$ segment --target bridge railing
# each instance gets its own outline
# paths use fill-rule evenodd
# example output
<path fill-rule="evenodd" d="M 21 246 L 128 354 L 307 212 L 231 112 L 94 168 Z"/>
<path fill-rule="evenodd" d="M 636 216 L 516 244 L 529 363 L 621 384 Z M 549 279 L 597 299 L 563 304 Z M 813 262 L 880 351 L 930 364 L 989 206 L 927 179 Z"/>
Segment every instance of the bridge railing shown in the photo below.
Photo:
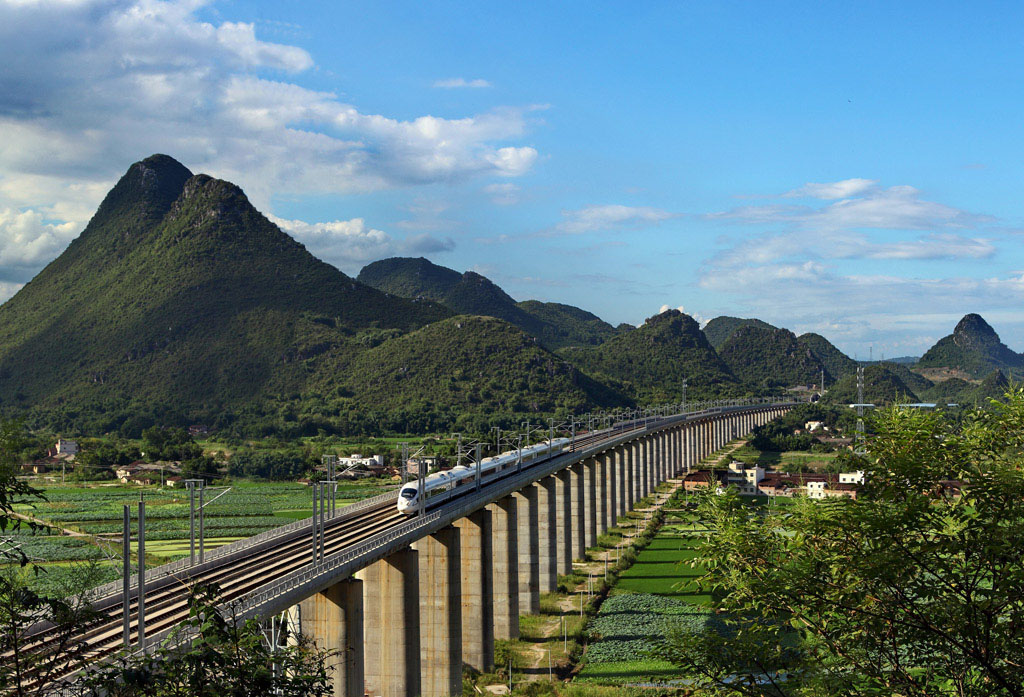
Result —
<path fill-rule="evenodd" d="M 283 577 L 243 599 L 225 603 L 240 617 L 245 618 L 260 615 L 263 607 L 273 606 L 276 600 L 292 594 L 299 589 L 313 585 L 315 580 L 321 577 L 342 576 L 336 573 L 347 565 L 354 565 L 359 562 L 358 568 L 363 568 L 382 556 L 397 541 L 405 537 L 417 539 L 432 533 L 434 527 L 441 527 L 478 509 L 496 499 L 563 468 L 608 446 L 607 442 L 578 451 L 567 451 L 526 470 L 507 477 L 495 477 L 476 494 L 470 493 L 477 487 L 471 482 L 453 490 L 450 504 L 373 537 L 348 549 L 334 553 L 321 562 L 308 565 Z M 658 430 L 673 423 L 722 411 L 727 408 L 738 408 L 760 406 L 741 400 L 724 401 L 713 407 L 696 412 L 690 412 L 652 421 L 643 432 Z M 634 428 L 619 431 L 612 444 L 634 437 L 641 426 L 638 422 Z M 455 492 L 462 491 L 466 494 L 456 498 Z"/>
<path fill-rule="evenodd" d="M 311 519 L 301 519 L 254 535 L 204 552 L 204 565 L 209 563 L 293 532 L 311 528 Z M 327 520 L 333 520 L 342 516 L 355 514 L 377 506 L 382 503 L 397 499 L 398 488 L 378 495 L 357 501 L 337 509 L 336 514 Z M 146 570 L 146 579 L 147 583 L 171 576 L 192 566 L 191 557 L 185 557 L 176 561 Z M 123 577 L 89 590 L 89 595 L 94 601 L 109 595 L 120 594 L 123 590 Z M 131 574 L 129 588 L 136 588 L 138 584 L 138 574 Z"/>

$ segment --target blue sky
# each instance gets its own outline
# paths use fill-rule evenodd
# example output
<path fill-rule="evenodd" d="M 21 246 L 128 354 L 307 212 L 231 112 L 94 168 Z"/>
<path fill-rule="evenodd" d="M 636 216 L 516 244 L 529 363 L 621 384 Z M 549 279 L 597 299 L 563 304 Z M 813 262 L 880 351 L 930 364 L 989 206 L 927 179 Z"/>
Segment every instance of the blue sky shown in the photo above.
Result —
<path fill-rule="evenodd" d="M 638 323 L 668 305 L 705 320 L 721 314 L 755 316 L 796 331 L 819 331 L 853 356 L 919 354 L 969 312 L 981 312 L 1014 350 L 1024 350 L 1024 215 L 1021 210 L 1022 6 L 1008 3 L 676 3 L 152 2 L 148 0 L 0 1 L 0 261 L 0 299 L 11 295 L 80 232 L 103 194 L 130 163 L 156 151 L 173 155 L 191 168 L 240 183 L 258 207 L 318 255 L 352 275 L 367 262 L 391 255 L 422 255 L 451 268 L 484 272 L 516 297 L 573 303 L 614 322 Z"/>

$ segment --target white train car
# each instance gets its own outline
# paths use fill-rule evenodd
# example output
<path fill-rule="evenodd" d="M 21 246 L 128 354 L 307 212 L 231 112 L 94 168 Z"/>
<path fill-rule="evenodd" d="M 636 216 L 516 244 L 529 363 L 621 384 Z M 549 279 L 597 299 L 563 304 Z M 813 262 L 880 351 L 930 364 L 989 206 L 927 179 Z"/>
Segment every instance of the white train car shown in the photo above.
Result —
<path fill-rule="evenodd" d="M 482 477 L 500 470 L 515 467 L 520 457 L 524 465 L 552 453 L 559 453 L 571 444 L 570 438 L 557 438 L 550 442 L 545 441 L 522 449 L 521 453 L 517 450 L 509 451 L 495 456 L 482 459 L 480 468 Z M 435 473 L 426 477 L 422 483 L 426 504 L 435 503 L 450 497 L 453 489 L 460 484 L 472 481 L 476 475 L 476 467 L 460 465 L 449 470 Z M 397 505 L 398 511 L 410 515 L 420 510 L 420 481 L 414 480 L 405 484 L 400 490 Z"/>

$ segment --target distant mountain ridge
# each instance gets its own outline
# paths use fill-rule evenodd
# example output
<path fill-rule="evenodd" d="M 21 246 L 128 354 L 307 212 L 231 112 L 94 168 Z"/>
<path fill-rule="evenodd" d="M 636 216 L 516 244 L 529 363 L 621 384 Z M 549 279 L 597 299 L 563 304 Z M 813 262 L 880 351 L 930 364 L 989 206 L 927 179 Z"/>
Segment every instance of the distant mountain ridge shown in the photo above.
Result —
<path fill-rule="evenodd" d="M 560 353 L 588 373 L 618 388 L 640 403 L 654 403 L 680 399 L 683 379 L 687 380 L 690 397 L 697 399 L 743 395 L 747 391 L 710 344 L 693 318 L 676 310 L 669 310 L 649 318 L 638 328 L 615 336 L 598 346 L 565 349 Z"/>
<path fill-rule="evenodd" d="M 830 381 L 832 377 L 810 348 L 802 345 L 791 331 L 772 327 L 764 323 L 756 323 L 748 321 L 734 330 L 718 349 L 718 353 L 734 375 L 748 384 L 768 389 L 798 385 L 820 385 L 822 372 Z"/>
<path fill-rule="evenodd" d="M 533 301 L 517 302 L 489 279 L 473 271 L 459 272 L 433 263 L 424 258 L 409 258 L 395 257 L 371 263 L 360 271 L 357 280 L 380 290 L 400 297 L 429 299 L 441 303 L 456 313 L 498 317 L 507 321 L 539 339 L 543 344 L 552 350 L 574 345 L 596 345 L 616 334 L 616 329 L 593 314 L 569 305 Z"/>
<path fill-rule="evenodd" d="M 716 351 L 724 344 L 735 331 L 745 326 L 756 326 L 765 329 L 777 329 L 774 326 L 756 318 L 746 319 L 728 316 L 719 316 L 709 321 L 702 330 Z"/>
<path fill-rule="evenodd" d="M 557 414 L 680 400 L 685 378 L 689 400 L 735 397 L 819 383 L 824 371 L 830 399 L 848 400 L 856 363 L 819 334 L 795 334 L 757 319 L 717 317 L 702 330 L 693 318 L 673 309 L 648 318 L 641 326 L 612 326 L 590 312 L 565 304 L 515 300 L 492 281 L 474 272 L 460 273 L 423 259 L 394 258 L 367 265 L 356 280 L 316 258 L 256 210 L 236 185 L 190 171 L 171 157 L 155 155 L 132 165 L 103 200 L 84 232 L 0 309 L 0 413 L 22 415 L 68 432 L 136 434 L 148 425 L 198 422 L 247 434 L 315 435 L 321 433 L 475 430 L 488 418 L 513 425 L 538 412 Z M 1010 377 L 1024 374 L 1024 357 L 1007 348 L 980 315 L 968 315 L 915 366 L 886 363 L 867 366 L 876 399 L 915 398 L 968 402 L 995 396 Z M 970 380 L 934 383 L 919 372 L 937 379 L 969 373 Z"/>
<path fill-rule="evenodd" d="M 1013 351 L 1003 344 L 995 330 L 979 315 L 973 313 L 964 316 L 956 326 L 952 334 L 941 339 L 923 355 L 916 365 L 920 368 L 949 368 L 961 370 L 973 377 L 979 379 L 997 370 L 1013 374 L 1024 373 L 1024 356 Z"/>
<path fill-rule="evenodd" d="M 824 337 L 815 333 L 806 333 L 797 337 L 797 342 L 812 354 L 826 370 L 828 379 L 834 381 L 851 374 L 855 374 L 857 365 L 855 361 L 843 353 Z"/>
<path fill-rule="evenodd" d="M 221 426 L 239 418 L 248 419 L 248 429 L 267 428 L 286 433 L 306 433 L 385 418 L 373 411 L 382 394 L 366 378 L 365 354 L 385 356 L 401 375 L 417 374 L 414 345 L 404 338 L 435 324 L 434 341 L 452 333 L 436 323 L 453 315 L 452 310 L 429 300 L 392 296 L 353 279 L 317 258 L 254 209 L 238 186 L 203 175 L 195 175 L 171 157 L 155 155 L 132 165 L 108 194 L 85 230 L 65 251 L 0 308 L 0 410 L 45 415 L 50 423 L 68 423 L 92 432 L 137 432 L 140 424 L 197 420 Z M 508 331 L 483 331 L 469 344 L 475 356 L 439 352 L 429 369 L 434 377 L 474 366 L 463 382 L 462 398 L 435 404 L 424 382 L 406 379 L 398 399 L 440 428 L 436 413 L 458 403 L 471 412 L 475 404 L 493 404 L 495 409 L 582 408 L 629 403 L 623 396 L 576 373 L 576 369 L 540 347 L 524 348 L 521 332 L 503 323 Z M 480 396 L 489 384 L 503 385 L 503 393 L 491 401 Z M 506 381 L 512 365 L 525 371 L 522 381 Z M 546 402 L 535 391 L 545 383 L 552 392 Z M 547 376 L 547 383 L 531 377 L 532 366 Z M 486 278 L 470 279 L 485 288 Z"/>

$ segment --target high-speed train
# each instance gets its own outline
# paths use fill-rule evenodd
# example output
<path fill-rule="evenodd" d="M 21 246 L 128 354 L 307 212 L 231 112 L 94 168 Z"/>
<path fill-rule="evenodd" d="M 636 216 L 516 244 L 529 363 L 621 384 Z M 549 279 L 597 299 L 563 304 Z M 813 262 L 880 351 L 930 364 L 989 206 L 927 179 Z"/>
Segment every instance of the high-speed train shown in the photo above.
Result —
<path fill-rule="evenodd" d="M 480 473 L 482 477 L 494 472 L 516 466 L 520 456 L 524 465 L 537 459 L 563 451 L 571 444 L 571 438 L 557 438 L 549 442 L 545 441 L 519 450 L 508 451 L 495 456 L 482 459 L 480 467 Z M 449 498 L 457 485 L 473 481 L 476 475 L 476 465 L 465 466 L 461 465 L 446 471 L 437 472 L 426 477 L 422 483 L 426 504 L 432 504 Z M 400 490 L 397 505 L 398 511 L 410 515 L 420 510 L 420 481 L 414 480 L 405 484 Z"/>

